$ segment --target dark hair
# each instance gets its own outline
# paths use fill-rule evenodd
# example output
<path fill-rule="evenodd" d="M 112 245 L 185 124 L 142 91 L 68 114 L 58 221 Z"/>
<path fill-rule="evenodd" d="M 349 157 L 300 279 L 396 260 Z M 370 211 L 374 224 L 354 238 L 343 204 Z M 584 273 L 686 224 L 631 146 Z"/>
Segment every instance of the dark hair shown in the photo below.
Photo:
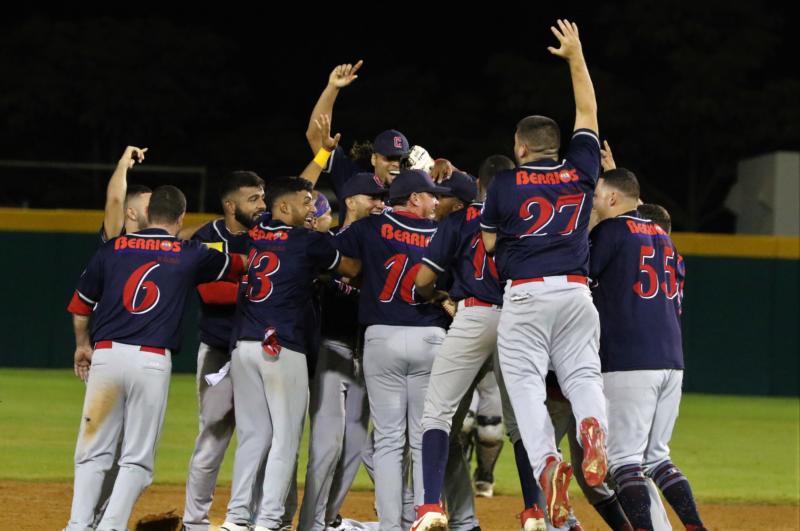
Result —
<path fill-rule="evenodd" d="M 671 218 L 669 212 L 661 205 L 649 203 L 650 204 L 643 204 L 638 206 L 637 209 L 640 215 L 644 218 L 649 219 L 661 227 L 665 232 L 670 233 L 671 231 Z"/>
<path fill-rule="evenodd" d="M 220 186 L 219 193 L 220 199 L 224 200 L 227 196 L 243 187 L 264 187 L 264 180 L 252 171 L 237 170 L 229 173 L 223 178 Z"/>
<path fill-rule="evenodd" d="M 544 116 L 532 115 L 524 118 L 518 122 L 516 132 L 520 140 L 531 150 L 539 152 L 553 152 L 552 154 L 557 155 L 560 144 L 560 131 L 556 122 L 550 118 Z"/>
<path fill-rule="evenodd" d="M 313 192 L 313 186 L 311 182 L 303 178 L 294 176 L 280 177 L 270 180 L 266 188 L 265 201 L 268 210 L 272 210 L 276 201 L 286 195 L 304 190 L 309 192 Z"/>
<path fill-rule="evenodd" d="M 604 180 L 606 185 L 612 187 L 623 194 L 634 199 L 638 199 L 640 195 L 640 188 L 638 180 L 634 173 L 624 168 L 617 168 L 601 173 L 600 178 Z"/>
<path fill-rule="evenodd" d="M 142 194 L 148 193 L 152 193 L 152 190 L 148 187 L 144 185 L 136 184 L 129 184 L 126 191 L 125 202 L 127 205 L 127 202 Z"/>
<path fill-rule="evenodd" d="M 395 206 L 402 206 L 407 204 L 410 199 L 410 195 L 389 199 L 389 205 L 394 207 Z"/>
<path fill-rule="evenodd" d="M 374 153 L 373 145 L 370 141 L 358 142 L 356 141 L 353 145 L 349 153 L 350 158 L 366 171 L 370 171 L 372 168 L 371 158 Z"/>
<path fill-rule="evenodd" d="M 482 191 L 486 191 L 498 172 L 515 168 L 516 166 L 514 162 L 508 157 L 504 155 L 496 154 L 488 157 L 482 162 L 478 172 L 479 184 Z"/>
<path fill-rule="evenodd" d="M 150 200 L 148 212 L 148 219 L 151 224 L 163 223 L 166 224 L 173 224 L 177 222 L 182 214 L 186 212 L 186 198 L 182 191 L 176 187 L 171 185 L 164 185 L 156 188 L 152 193 Z"/>

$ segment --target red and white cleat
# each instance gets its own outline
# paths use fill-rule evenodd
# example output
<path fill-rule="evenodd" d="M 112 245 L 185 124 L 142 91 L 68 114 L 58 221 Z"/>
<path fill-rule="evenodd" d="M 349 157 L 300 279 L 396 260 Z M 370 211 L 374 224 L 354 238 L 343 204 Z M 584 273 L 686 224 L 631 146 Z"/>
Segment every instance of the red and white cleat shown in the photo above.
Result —
<path fill-rule="evenodd" d="M 560 528 L 566 523 L 571 509 L 569 501 L 568 492 L 569 485 L 572 475 L 572 469 L 570 464 L 558 460 L 550 456 L 540 477 L 540 484 L 543 490 L 547 506 L 547 512 L 554 527 Z"/>
<path fill-rule="evenodd" d="M 606 478 L 608 467 L 605 446 L 605 434 L 597 419 L 592 417 L 582 419 L 580 426 L 580 434 L 584 457 L 582 463 L 582 470 L 587 485 L 594 487 L 602 484 Z"/>
<path fill-rule="evenodd" d="M 446 514 L 440 504 L 425 504 L 417 508 L 417 519 L 411 527 L 411 531 L 446 531 L 448 522 Z"/>
<path fill-rule="evenodd" d="M 520 523 L 522 531 L 547 531 L 547 526 L 545 520 L 545 515 L 543 510 L 536 503 L 533 507 L 525 509 L 520 515 Z"/>

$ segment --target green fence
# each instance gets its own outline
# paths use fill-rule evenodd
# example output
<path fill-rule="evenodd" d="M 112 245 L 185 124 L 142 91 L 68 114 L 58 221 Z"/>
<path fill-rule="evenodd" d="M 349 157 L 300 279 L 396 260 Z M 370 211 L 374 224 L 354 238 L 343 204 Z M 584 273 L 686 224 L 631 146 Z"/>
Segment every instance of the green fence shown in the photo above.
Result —
<path fill-rule="evenodd" d="M 686 366 L 685 391 L 755 395 L 798 395 L 799 317 L 798 309 L 800 262 L 796 259 L 722 257 L 688 255 L 686 259 L 687 275 L 685 292 L 684 335 Z M 5 250 L 0 272 L 6 283 L 0 320 L 4 339 L 0 348 L 0 366 L 33 367 L 71 367 L 74 344 L 70 318 L 65 309 L 80 273 L 99 243 L 98 237 L 92 234 L 29 232 L 0 232 L 0 246 Z M 195 372 L 199 308 L 196 297 L 191 297 L 182 324 L 182 347 L 173 359 L 174 371 Z"/>

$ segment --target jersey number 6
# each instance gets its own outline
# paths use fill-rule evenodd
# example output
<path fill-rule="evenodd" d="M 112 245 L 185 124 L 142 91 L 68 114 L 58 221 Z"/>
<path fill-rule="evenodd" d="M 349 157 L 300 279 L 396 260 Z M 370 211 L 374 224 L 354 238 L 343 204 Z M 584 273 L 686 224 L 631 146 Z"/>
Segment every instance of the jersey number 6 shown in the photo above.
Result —
<path fill-rule="evenodd" d="M 153 309 L 157 304 L 160 299 L 160 292 L 158 286 L 151 280 L 145 280 L 150 273 L 160 266 L 156 261 L 150 261 L 137 268 L 131 275 L 125 283 L 123 290 L 123 303 L 126 310 L 132 314 L 139 315 L 146 313 Z M 136 299 L 140 299 L 138 303 Z"/>

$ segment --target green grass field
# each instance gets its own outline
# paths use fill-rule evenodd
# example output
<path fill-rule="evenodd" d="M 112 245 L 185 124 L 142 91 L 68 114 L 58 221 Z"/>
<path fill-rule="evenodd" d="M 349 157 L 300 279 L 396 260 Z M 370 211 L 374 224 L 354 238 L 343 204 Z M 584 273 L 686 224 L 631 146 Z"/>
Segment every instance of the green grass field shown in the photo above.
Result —
<path fill-rule="evenodd" d="M 797 503 L 800 499 L 800 400 L 793 398 L 740 397 L 709 395 L 685 395 L 671 447 L 673 459 L 689 477 L 696 495 L 704 502 Z M 54 370 L 0 369 L 0 480 L 72 481 L 72 456 L 79 423 L 84 387 L 69 371 Z M 155 482 L 183 484 L 197 428 L 194 380 L 191 375 L 179 374 L 173 376 L 165 425 L 157 456 Z M 496 492 L 513 495 L 519 491 L 512 453 L 507 445 L 498 463 Z M 231 445 L 220 476 L 222 482 L 230 482 L 233 450 Z M 357 480 L 356 488 L 372 488 L 363 468 Z M 301 483 L 305 468 L 307 441 L 304 437 L 299 475 Z"/>

